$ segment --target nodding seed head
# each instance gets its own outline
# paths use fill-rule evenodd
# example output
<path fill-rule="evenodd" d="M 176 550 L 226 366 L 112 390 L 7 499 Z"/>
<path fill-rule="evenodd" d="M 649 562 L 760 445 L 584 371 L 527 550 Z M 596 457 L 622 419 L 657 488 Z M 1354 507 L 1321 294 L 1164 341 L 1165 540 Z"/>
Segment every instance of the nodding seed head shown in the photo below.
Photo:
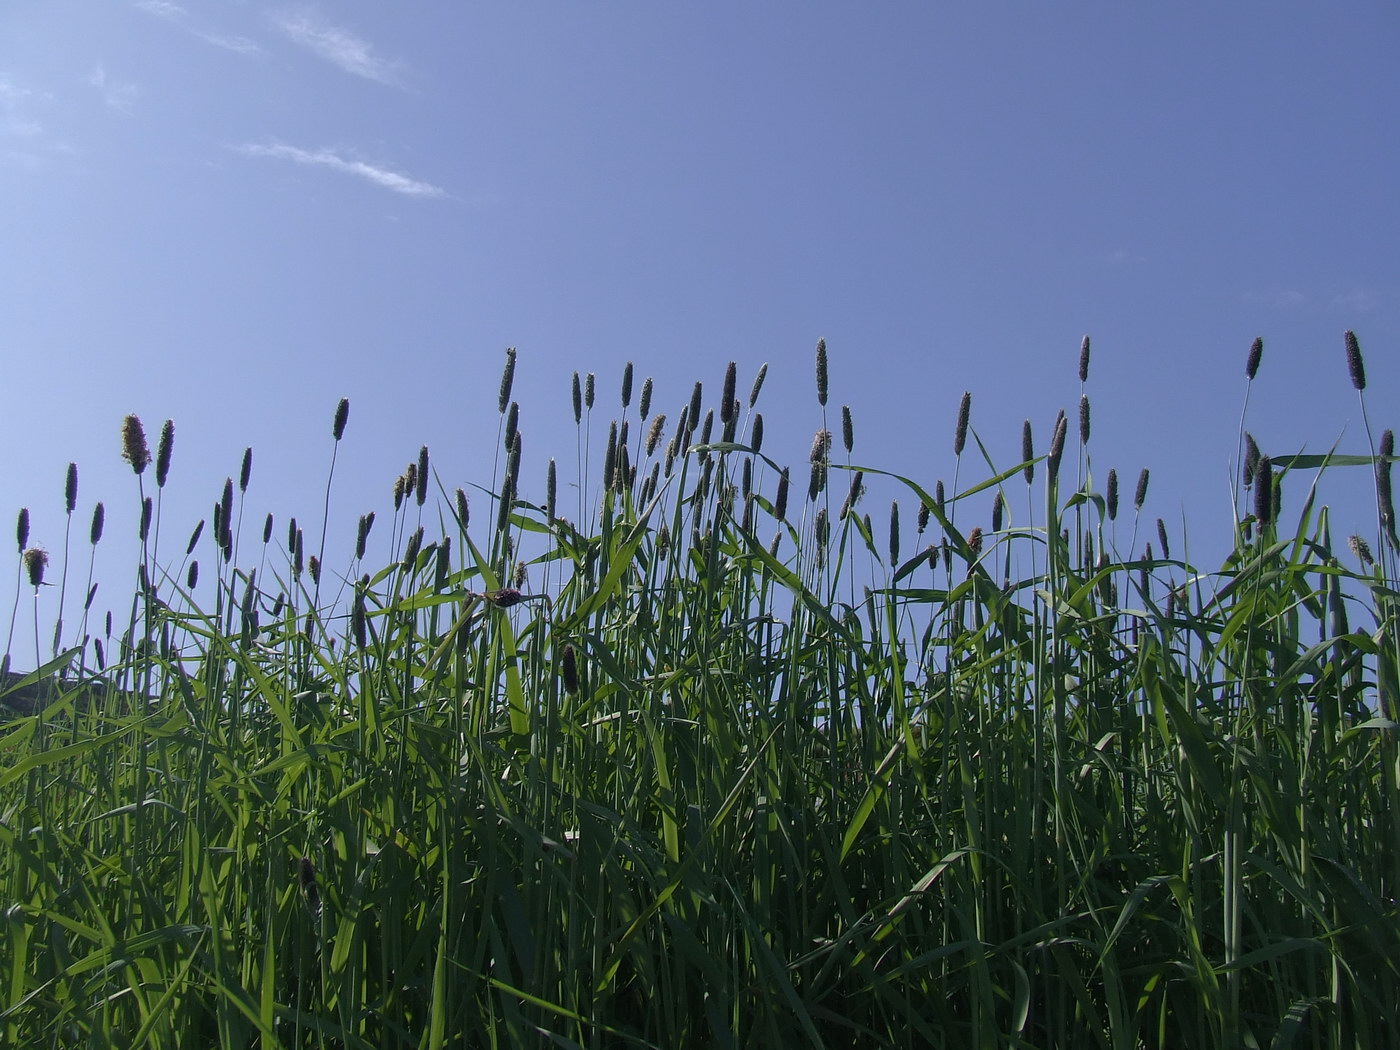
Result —
<path fill-rule="evenodd" d="M 579 691 L 579 682 L 578 661 L 575 648 L 571 645 L 566 645 L 561 656 L 561 673 L 565 690 L 571 695 L 576 695 Z"/>
<path fill-rule="evenodd" d="M 99 542 L 102 536 L 105 520 L 105 509 L 103 503 L 99 501 L 94 508 L 90 529 L 90 544 L 94 546 Z"/>
<path fill-rule="evenodd" d="M 1344 337 L 1349 375 L 1354 388 L 1360 392 L 1366 388 L 1366 379 L 1363 360 L 1358 342 L 1354 332 L 1347 330 Z"/>
<path fill-rule="evenodd" d="M 1029 484 L 1033 481 L 1034 473 L 1034 467 L 1031 461 L 1034 457 L 1032 434 L 1032 428 L 1030 420 L 1026 419 L 1023 424 L 1022 439 L 1022 458 L 1025 463 L 1023 470 L 1024 480 Z"/>
<path fill-rule="evenodd" d="M 572 404 L 575 421 L 577 425 L 581 423 L 582 413 L 582 397 L 579 372 L 575 371 L 572 377 Z"/>
<path fill-rule="evenodd" d="M 498 608 L 509 608 L 524 600 L 524 596 L 518 589 L 511 587 L 505 587 L 482 593 L 482 597 Z"/>
<path fill-rule="evenodd" d="M 24 550 L 23 555 L 23 563 L 27 573 L 30 584 L 36 589 L 42 585 L 45 571 L 50 555 L 42 548 L 32 547 Z"/>
<path fill-rule="evenodd" d="M 123 457 L 130 464 L 137 475 L 141 475 L 150 462 L 151 457 L 141 421 L 138 416 L 131 414 L 125 417 L 122 427 Z"/>
<path fill-rule="evenodd" d="M 18 545 L 18 549 L 22 554 L 25 549 L 28 541 L 30 529 L 30 515 L 27 508 L 21 508 L 18 514 L 16 534 Z"/>
<path fill-rule="evenodd" d="M 239 488 L 240 493 L 246 493 L 247 488 L 250 481 L 253 451 L 251 447 L 246 447 L 244 453 L 240 469 Z"/>
<path fill-rule="evenodd" d="M 1263 348 L 1263 338 L 1256 337 L 1253 341 L 1247 358 L 1246 369 L 1247 381 L 1252 381 L 1257 373 L 1262 358 Z"/>
<path fill-rule="evenodd" d="M 1108 472 L 1106 484 L 1106 509 L 1110 521 L 1116 520 L 1118 505 L 1119 488 L 1117 470 L 1112 468 Z"/>
<path fill-rule="evenodd" d="M 1082 340 L 1079 358 L 1078 374 L 1081 384 L 1087 381 L 1090 357 L 1090 337 L 1086 334 Z"/>
<path fill-rule="evenodd" d="M 643 383 L 639 400 L 639 414 L 641 419 L 646 420 L 650 414 L 650 410 L 653 390 L 653 381 L 651 377 L 647 377 Z"/>
<path fill-rule="evenodd" d="M 766 376 L 769 365 L 765 362 L 759 369 L 756 375 L 749 397 L 748 406 L 753 408 L 757 400 Z"/>
<path fill-rule="evenodd" d="M 956 456 L 960 456 L 965 448 L 967 433 L 970 417 L 971 396 L 970 391 L 965 391 L 961 398 L 955 431 L 954 452 Z"/>
<path fill-rule="evenodd" d="M 1135 510 L 1140 510 L 1144 503 L 1148 488 L 1149 478 L 1149 468 L 1143 467 L 1140 472 L 1135 491 L 1134 500 L 1134 506 Z"/>
<path fill-rule="evenodd" d="M 341 440 L 348 420 L 349 406 L 349 398 L 343 398 L 338 402 L 333 421 L 333 438 L 337 443 Z"/>
<path fill-rule="evenodd" d="M 506 359 L 500 383 L 498 395 L 498 413 L 504 413 L 510 401 L 510 395 L 514 377 L 516 362 L 516 350 L 513 346 L 505 350 Z"/>
<path fill-rule="evenodd" d="M 1364 568 L 1375 562 L 1367 541 L 1358 535 L 1353 535 L 1348 538 L 1348 545 L 1353 555 L 1357 557 Z"/>
<path fill-rule="evenodd" d="M 66 513 L 71 516 L 76 505 L 78 486 L 78 475 L 76 463 L 70 462 L 67 469 L 65 484 L 65 501 Z"/>
<path fill-rule="evenodd" d="M 819 338 L 816 349 L 816 382 L 819 405 L 825 407 L 828 400 L 828 365 L 826 344 L 824 338 Z"/>
<path fill-rule="evenodd" d="M 664 430 L 667 417 L 665 413 L 659 413 L 651 420 L 645 442 L 645 452 L 647 456 L 653 455 Z"/>

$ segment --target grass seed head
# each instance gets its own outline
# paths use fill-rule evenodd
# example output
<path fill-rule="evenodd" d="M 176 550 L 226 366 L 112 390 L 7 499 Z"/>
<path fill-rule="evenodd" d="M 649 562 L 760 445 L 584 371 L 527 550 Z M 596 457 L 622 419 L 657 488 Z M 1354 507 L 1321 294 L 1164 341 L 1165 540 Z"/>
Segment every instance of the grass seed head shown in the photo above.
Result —
<path fill-rule="evenodd" d="M 639 414 L 641 419 L 645 421 L 649 417 L 653 390 L 653 381 L 651 377 L 647 377 L 644 381 L 641 390 L 639 402 Z"/>
<path fill-rule="evenodd" d="M 90 544 L 95 547 L 102 537 L 105 521 L 105 510 L 104 505 L 100 500 L 94 507 L 90 528 Z"/>
<path fill-rule="evenodd" d="M 1252 434 L 1246 433 L 1245 438 L 1246 443 L 1243 467 L 1243 483 L 1247 489 L 1251 487 L 1254 481 L 1260 456 L 1259 449 Z"/>
<path fill-rule="evenodd" d="M 246 493 L 251 476 L 252 458 L 253 451 L 251 447 L 246 447 L 244 453 L 240 469 L 239 486 L 240 495 Z"/>
<path fill-rule="evenodd" d="M 1364 568 L 1368 567 L 1374 563 L 1374 558 L 1367 541 L 1358 535 L 1353 534 L 1348 539 L 1348 547 Z"/>
<path fill-rule="evenodd" d="M 735 416 L 735 390 L 737 379 L 737 366 L 734 361 L 730 361 L 727 366 L 723 383 L 720 407 L 722 422 L 727 423 Z"/>
<path fill-rule="evenodd" d="M 131 465 L 133 470 L 138 476 L 142 474 L 151 460 L 151 456 L 141 421 L 138 416 L 131 414 L 125 417 L 122 427 L 123 458 Z"/>
<path fill-rule="evenodd" d="M 342 438 L 348 420 L 349 408 L 349 398 L 341 398 L 335 411 L 332 431 L 334 441 L 338 443 Z"/>
<path fill-rule="evenodd" d="M 954 450 L 955 456 L 961 456 L 966 444 L 966 440 L 970 417 L 971 396 L 970 391 L 965 391 L 961 397 L 955 430 Z"/>
<path fill-rule="evenodd" d="M 630 405 L 632 393 L 634 371 L 632 362 L 628 361 L 625 365 L 623 374 L 621 394 L 622 406 L 625 411 Z"/>
<path fill-rule="evenodd" d="M 71 516 L 76 506 L 78 487 L 78 473 L 76 463 L 70 462 L 67 469 L 65 483 L 65 506 L 67 515 Z"/>
<path fill-rule="evenodd" d="M 1134 500 L 1134 507 L 1136 511 L 1140 511 L 1145 501 L 1148 488 L 1150 473 L 1148 468 L 1144 467 L 1140 472 L 1135 491 Z"/>
<path fill-rule="evenodd" d="M 596 382 L 594 373 L 590 372 L 585 376 L 584 389 L 584 403 L 586 410 L 591 411 L 595 402 Z"/>
<path fill-rule="evenodd" d="M 763 444 L 764 432 L 764 423 L 762 413 L 756 413 L 753 419 L 750 442 L 750 446 L 755 453 L 760 452 Z"/>
<path fill-rule="evenodd" d="M 421 507 L 425 504 L 429 474 L 429 451 L 427 446 L 423 445 L 420 449 L 415 475 L 416 484 L 415 491 L 415 499 L 417 506 Z"/>
<path fill-rule="evenodd" d="M 1079 403 L 1079 433 L 1081 446 L 1085 446 L 1089 443 L 1090 431 L 1090 404 L 1087 395 L 1081 395 Z"/>
<path fill-rule="evenodd" d="M 789 494 L 790 474 L 789 468 L 784 467 L 780 474 L 774 507 L 775 517 L 780 521 L 786 520 L 786 513 Z"/>
<path fill-rule="evenodd" d="M 561 675 L 566 692 L 571 695 L 577 695 L 580 687 L 578 661 L 575 648 L 571 645 L 566 645 L 561 656 Z"/>
<path fill-rule="evenodd" d="M 173 451 L 174 425 L 172 420 L 167 419 L 164 423 L 157 443 L 156 464 L 156 482 L 158 488 L 163 488 L 167 480 Z"/>
<path fill-rule="evenodd" d="M 196 559 L 190 563 L 186 578 L 186 584 L 187 590 L 192 591 L 196 588 L 198 580 L 198 570 L 199 564 Z"/>
<path fill-rule="evenodd" d="M 510 396 L 515 372 L 516 360 L 516 348 L 510 347 L 505 350 L 506 357 L 498 393 L 498 413 L 504 413 L 510 402 Z"/>
<path fill-rule="evenodd" d="M 551 458 L 548 462 L 546 488 L 546 498 L 544 507 L 546 519 L 552 521 L 557 515 L 557 473 L 555 460 Z"/>
<path fill-rule="evenodd" d="M 26 547 L 30 531 L 30 514 L 27 508 L 21 508 L 18 513 L 16 533 L 18 549 L 22 555 Z"/>
<path fill-rule="evenodd" d="M 1078 369 L 1079 379 L 1082 385 L 1087 381 L 1090 358 L 1090 337 L 1086 334 L 1082 340 L 1080 351 Z"/>
<path fill-rule="evenodd" d="M 979 526 L 972 529 L 967 539 L 968 548 L 973 558 L 980 556 L 983 544 L 983 529 Z"/>
<path fill-rule="evenodd" d="M 1257 373 L 1262 358 L 1263 348 L 1263 338 L 1256 337 L 1253 341 L 1247 357 L 1246 370 L 1247 381 L 1252 381 Z"/>
<path fill-rule="evenodd" d="M 848 405 L 842 405 L 842 431 L 843 445 L 846 452 L 850 454 L 853 448 L 853 423 L 851 411 Z"/>
<path fill-rule="evenodd" d="M 697 424 L 700 418 L 700 412 L 702 404 L 703 388 L 701 382 L 697 381 L 694 385 L 686 416 L 688 427 L 693 429 Z"/>
<path fill-rule="evenodd" d="M 1348 370 L 1352 384 L 1357 391 L 1363 391 L 1366 386 L 1364 363 L 1358 341 L 1353 331 L 1347 330 L 1344 337 Z"/>
<path fill-rule="evenodd" d="M 455 494 L 456 511 L 459 527 L 464 531 L 468 528 L 469 520 L 469 501 L 464 489 L 458 487 Z"/>
<path fill-rule="evenodd" d="M 898 564 L 900 548 L 899 524 L 899 506 L 897 500 L 891 503 L 889 534 L 889 546 L 890 562 L 892 566 Z"/>
<path fill-rule="evenodd" d="M 143 543 L 147 540 L 152 521 L 153 509 L 153 501 L 151 497 L 144 497 L 140 519 L 139 533 L 139 537 Z"/>
<path fill-rule="evenodd" d="M 1067 432 L 1067 419 L 1061 412 L 1054 429 L 1047 457 L 1047 470 L 1049 478 L 1052 482 L 1057 479 Z"/>
<path fill-rule="evenodd" d="M 1119 485 L 1116 469 L 1110 467 L 1106 482 L 1106 508 L 1108 517 L 1110 521 L 1116 520 L 1118 507 Z"/>
<path fill-rule="evenodd" d="M 572 405 L 576 426 L 581 423 L 582 415 L 582 397 L 579 372 L 575 371 L 572 377 Z"/>
<path fill-rule="evenodd" d="M 203 531 L 205 524 L 205 520 L 201 519 L 194 528 L 187 544 L 186 557 L 190 556 L 193 552 Z"/>
<path fill-rule="evenodd" d="M 1001 492 L 999 490 L 993 501 L 991 520 L 991 528 L 994 533 L 1001 531 L 1004 517 L 1004 500 Z"/>
<path fill-rule="evenodd" d="M 1166 529 L 1163 519 L 1157 517 L 1156 522 L 1157 532 L 1163 558 L 1169 560 L 1171 556 Z"/>
<path fill-rule="evenodd" d="M 647 456 L 653 455 L 663 433 L 667 417 L 665 413 L 659 413 L 653 417 L 649 426 L 645 443 L 645 452 Z"/>
<path fill-rule="evenodd" d="M 816 349 L 816 382 L 818 399 L 820 406 L 825 407 L 828 400 L 828 369 L 827 348 L 824 338 L 819 338 Z"/>
<path fill-rule="evenodd" d="M 24 566 L 31 586 L 37 590 L 43 583 L 45 571 L 50 557 L 45 549 L 37 547 L 31 547 L 24 550 L 22 557 Z"/>
<path fill-rule="evenodd" d="M 1027 484 L 1032 483 L 1034 475 L 1034 467 L 1031 461 L 1034 457 L 1031 420 L 1027 419 L 1023 422 L 1022 439 L 1022 458 L 1025 465 L 1023 469 L 1023 477 Z"/>
<path fill-rule="evenodd" d="M 1259 458 L 1255 471 L 1255 516 L 1262 527 L 1273 523 L 1275 507 L 1272 462 L 1266 454 Z"/>
<path fill-rule="evenodd" d="M 759 369 L 756 375 L 749 397 L 748 405 L 751 409 L 755 405 L 767 374 L 768 364 L 765 362 Z"/>

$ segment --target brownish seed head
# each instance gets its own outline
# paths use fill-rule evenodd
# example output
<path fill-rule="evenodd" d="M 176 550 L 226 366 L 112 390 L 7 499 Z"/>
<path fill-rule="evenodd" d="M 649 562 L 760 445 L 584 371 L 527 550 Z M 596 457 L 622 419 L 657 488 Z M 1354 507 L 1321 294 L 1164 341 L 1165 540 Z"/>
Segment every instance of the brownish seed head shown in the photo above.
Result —
<path fill-rule="evenodd" d="M 123 457 L 132 467 L 137 476 L 142 474 L 150 461 L 151 457 L 141 421 L 138 416 L 132 414 L 125 417 L 122 427 Z"/>
<path fill-rule="evenodd" d="M 48 552 L 41 548 L 33 547 L 23 550 L 23 562 L 30 584 L 36 589 L 43 584 L 44 575 L 49 559 Z"/>
<path fill-rule="evenodd" d="M 524 600 L 524 595 L 517 589 L 513 587 L 506 587 L 484 592 L 481 596 L 497 608 L 509 608 Z"/>
<path fill-rule="evenodd" d="M 982 527 L 978 526 L 973 528 L 967 539 L 969 550 L 971 554 L 974 558 L 980 555 L 983 543 L 983 532 Z"/>
<path fill-rule="evenodd" d="M 645 444 L 645 452 L 647 456 L 653 455 L 663 433 L 667 417 L 665 413 L 658 413 L 652 420 L 649 426 Z"/>
<path fill-rule="evenodd" d="M 1363 567 L 1367 567 L 1374 563 L 1374 559 L 1367 541 L 1358 535 L 1351 535 L 1348 540 L 1348 545 L 1354 556 L 1358 558 Z"/>

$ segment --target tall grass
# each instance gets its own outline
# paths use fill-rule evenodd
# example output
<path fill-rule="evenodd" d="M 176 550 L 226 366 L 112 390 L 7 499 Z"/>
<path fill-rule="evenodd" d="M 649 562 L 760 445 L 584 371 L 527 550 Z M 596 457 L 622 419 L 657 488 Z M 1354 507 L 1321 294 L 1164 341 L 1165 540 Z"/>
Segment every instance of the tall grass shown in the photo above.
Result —
<path fill-rule="evenodd" d="M 1076 450 L 1062 414 L 1039 456 L 1027 422 L 1019 461 L 961 488 L 971 400 L 964 397 L 954 433 L 959 473 L 950 491 L 853 462 L 852 412 L 842 409 L 844 463 L 831 457 L 824 344 L 817 363 L 821 418 L 807 486 L 763 453 L 758 380 L 744 408 L 727 373 L 717 417 L 698 386 L 671 434 L 653 433 L 650 380 L 633 418 L 631 368 L 601 462 L 574 375 L 580 522 L 558 516 L 554 459 L 543 506 L 524 500 L 512 350 L 500 391 L 502 449 L 487 497 L 434 496 L 426 448 L 396 485 L 391 561 L 375 573 L 362 565 L 374 516 L 362 517 L 340 595 L 295 524 L 248 559 L 234 537 L 231 481 L 202 549 L 198 530 L 183 555 L 143 538 L 131 616 L 4 685 L 14 715 L 0 726 L 0 1028 L 5 1046 L 298 1047 L 1338 1047 L 1391 1045 L 1400 1038 L 1395 569 L 1389 433 L 1378 456 L 1268 457 L 1249 462 L 1233 551 L 1217 571 L 1197 571 L 1159 521 L 1156 553 L 1134 556 L 1147 473 L 1139 480 L 1128 552 L 1116 550 L 1117 481 L 1095 488 L 1086 395 Z M 1309 486 L 1319 467 L 1374 470 L 1378 535 L 1339 545 Z M 883 478 L 902 494 L 886 524 L 860 511 L 864 479 Z M 197 557 L 216 580 L 211 607 L 195 601 Z M 145 461 L 129 418 L 126 449 L 139 484 Z M 971 524 L 995 489 L 995 523 Z M 335 411 L 333 452 L 346 426 L 346 402 Z"/>

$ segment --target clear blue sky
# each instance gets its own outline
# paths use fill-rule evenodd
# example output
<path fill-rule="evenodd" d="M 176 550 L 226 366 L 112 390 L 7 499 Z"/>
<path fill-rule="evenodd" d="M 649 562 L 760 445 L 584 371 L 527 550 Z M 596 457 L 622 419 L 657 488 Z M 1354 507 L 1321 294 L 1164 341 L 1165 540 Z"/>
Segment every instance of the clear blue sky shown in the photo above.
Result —
<path fill-rule="evenodd" d="M 135 551 L 135 480 L 119 457 L 118 426 L 127 412 L 178 426 L 164 525 L 180 544 L 254 446 L 249 513 L 318 524 L 335 402 L 352 399 L 331 516 L 332 541 L 350 542 L 359 513 L 389 510 L 392 480 L 425 442 L 447 485 L 490 482 L 502 351 L 518 347 L 527 498 L 541 499 L 546 458 L 573 463 L 570 373 L 598 374 L 595 444 L 612 414 L 625 361 L 656 380 L 656 409 L 675 417 L 696 378 L 716 393 L 727 361 L 739 361 L 741 394 L 766 361 L 767 452 L 801 471 L 819 415 L 812 384 L 813 345 L 825 336 L 832 359 L 832 410 L 854 409 L 857 460 L 933 480 L 951 477 L 953 419 L 963 390 L 974 392 L 973 425 L 1000 464 L 1014 465 L 1026 416 L 1042 449 L 1058 408 L 1075 411 L 1079 338 L 1092 335 L 1093 470 L 1153 471 L 1147 514 L 1188 523 L 1195 548 L 1219 550 L 1229 533 L 1228 479 L 1251 339 L 1266 340 L 1249 423 L 1265 452 L 1366 448 L 1341 336 L 1354 328 L 1367 357 L 1373 424 L 1388 427 L 1400 384 L 1400 207 L 1397 203 L 1400 8 L 1388 3 L 760 3 L 266 3 L 261 0 L 43 0 L 0 7 L 0 336 L 11 452 L 0 460 L 3 536 L 21 505 L 33 513 L 31 542 L 62 550 L 64 468 L 80 465 L 74 564 L 85 570 L 87 518 L 99 498 L 109 510 L 96 611 L 125 606 Z M 1375 532 L 1359 471 L 1338 475 L 1338 532 Z M 0 562 L 0 611 L 7 626 L 13 562 Z"/>

